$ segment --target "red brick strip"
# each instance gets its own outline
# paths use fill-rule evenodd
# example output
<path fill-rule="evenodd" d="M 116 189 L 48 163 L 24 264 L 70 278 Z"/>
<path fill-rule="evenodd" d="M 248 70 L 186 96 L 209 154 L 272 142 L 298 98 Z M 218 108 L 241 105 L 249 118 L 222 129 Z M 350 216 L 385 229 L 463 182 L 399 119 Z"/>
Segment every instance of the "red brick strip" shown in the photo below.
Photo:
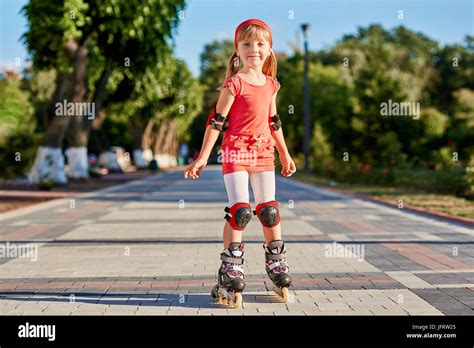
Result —
<path fill-rule="evenodd" d="M 12 232 L 2 235 L 0 235 L 0 241 L 19 240 L 26 240 L 33 237 L 38 235 L 45 231 L 46 231 L 52 227 L 54 225 L 48 224 L 38 224 L 40 225 L 36 225 L 24 227 Z"/>
<path fill-rule="evenodd" d="M 382 245 L 387 247 L 397 252 L 401 255 L 431 270 L 449 270 L 461 268 L 464 269 L 474 269 L 474 265 L 469 264 L 448 256 L 435 250 L 425 246 L 417 244 L 405 244 L 403 245 L 395 243 L 383 243 Z"/>
<path fill-rule="evenodd" d="M 72 197 L 77 196 L 83 192 L 65 192 L 43 191 L 25 191 L 17 190 L 19 191 L 11 190 L 0 190 L 0 197 L 7 198 L 57 198 Z"/>

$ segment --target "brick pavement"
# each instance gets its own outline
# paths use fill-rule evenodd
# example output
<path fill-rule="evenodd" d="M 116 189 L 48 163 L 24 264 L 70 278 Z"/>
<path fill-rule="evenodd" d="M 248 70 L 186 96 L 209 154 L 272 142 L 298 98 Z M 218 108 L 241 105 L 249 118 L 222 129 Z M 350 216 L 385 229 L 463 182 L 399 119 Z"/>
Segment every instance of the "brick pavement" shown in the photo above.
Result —
<path fill-rule="evenodd" d="M 92 193 L 63 198 L 0 214 L 0 247 L 10 247 L 10 255 L 0 257 L 0 315 L 87 315 L 410 315 L 474 314 L 474 231 L 472 227 L 429 217 L 328 191 L 280 177 L 277 181 L 277 198 L 281 205 L 283 235 L 288 247 L 288 258 L 294 280 L 289 304 L 279 303 L 271 290 L 271 283 L 264 272 L 261 228 L 257 219 L 252 220 L 244 234 L 246 246 L 245 263 L 247 285 L 242 309 L 229 309 L 212 302 L 209 293 L 214 284 L 222 245 L 223 208 L 226 204 L 226 195 L 219 167 L 209 166 L 197 181 L 184 181 L 181 171 L 160 174 Z"/>

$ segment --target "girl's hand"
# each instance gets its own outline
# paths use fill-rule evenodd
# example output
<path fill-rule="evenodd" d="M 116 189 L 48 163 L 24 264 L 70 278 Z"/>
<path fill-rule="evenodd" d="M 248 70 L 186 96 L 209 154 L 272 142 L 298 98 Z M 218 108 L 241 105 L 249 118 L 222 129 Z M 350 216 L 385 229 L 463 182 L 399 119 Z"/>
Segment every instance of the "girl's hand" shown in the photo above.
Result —
<path fill-rule="evenodd" d="M 199 178 L 200 173 L 203 168 L 207 165 L 207 160 L 205 160 L 200 157 L 198 157 L 195 161 L 188 166 L 184 172 L 184 176 L 186 180 L 189 176 L 193 179 Z"/>
<path fill-rule="evenodd" d="M 292 175 L 296 170 L 296 167 L 294 162 L 289 154 L 281 156 L 280 157 L 280 161 L 282 164 L 282 169 L 281 174 L 286 177 L 288 177 Z"/>

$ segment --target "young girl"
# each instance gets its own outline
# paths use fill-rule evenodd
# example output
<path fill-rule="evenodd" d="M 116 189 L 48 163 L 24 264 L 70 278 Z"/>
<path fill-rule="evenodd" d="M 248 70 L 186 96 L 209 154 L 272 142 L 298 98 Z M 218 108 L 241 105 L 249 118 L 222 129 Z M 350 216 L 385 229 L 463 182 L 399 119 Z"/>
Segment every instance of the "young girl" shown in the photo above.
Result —
<path fill-rule="evenodd" d="M 256 209 L 254 213 L 261 222 L 265 239 L 265 269 L 276 288 L 274 289 L 286 302 L 288 299 L 288 286 L 292 283 L 287 262 L 285 246 L 282 240 L 278 204 L 275 200 L 275 180 L 274 149 L 276 145 L 282 165 L 282 175 L 287 177 L 292 175 L 296 169 L 285 143 L 279 117 L 276 108 L 276 98 L 280 85 L 276 78 L 277 61 L 272 49 L 272 37 L 271 30 L 265 22 L 257 19 L 249 19 L 240 24 L 235 31 L 235 51 L 229 61 L 227 72 L 215 110 L 209 116 L 200 155 L 185 171 L 185 178 L 199 179 L 200 172 L 206 165 L 212 149 L 221 131 L 225 131 L 222 146 L 222 164 L 224 181 L 229 201 L 223 234 L 224 250 L 221 254 L 222 264 L 218 272 L 218 283 L 212 292 L 213 297 L 225 297 L 230 293 L 234 297 L 232 302 L 236 307 L 241 305 L 241 293 L 245 286 L 243 264 L 244 245 L 242 241 L 242 233 L 252 217 L 252 211 L 249 202 L 248 181 L 250 180 L 255 199 Z M 223 293 L 218 292 L 223 288 Z"/>

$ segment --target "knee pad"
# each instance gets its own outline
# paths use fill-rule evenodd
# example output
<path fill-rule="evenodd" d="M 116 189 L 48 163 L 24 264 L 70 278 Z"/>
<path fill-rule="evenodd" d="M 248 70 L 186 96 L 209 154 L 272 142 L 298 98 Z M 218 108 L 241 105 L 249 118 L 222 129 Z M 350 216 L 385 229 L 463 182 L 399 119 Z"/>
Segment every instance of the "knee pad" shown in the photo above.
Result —
<path fill-rule="evenodd" d="M 254 213 L 259 219 L 263 226 L 268 227 L 273 227 L 277 225 L 280 221 L 280 216 L 278 207 L 278 203 L 275 201 L 271 201 L 269 202 L 258 204 Z"/>
<path fill-rule="evenodd" d="M 251 207 L 249 203 L 236 203 L 231 208 L 227 207 L 223 210 L 227 213 L 225 218 L 230 224 L 232 228 L 239 231 L 243 230 L 250 221 L 252 217 L 252 212 Z"/>

